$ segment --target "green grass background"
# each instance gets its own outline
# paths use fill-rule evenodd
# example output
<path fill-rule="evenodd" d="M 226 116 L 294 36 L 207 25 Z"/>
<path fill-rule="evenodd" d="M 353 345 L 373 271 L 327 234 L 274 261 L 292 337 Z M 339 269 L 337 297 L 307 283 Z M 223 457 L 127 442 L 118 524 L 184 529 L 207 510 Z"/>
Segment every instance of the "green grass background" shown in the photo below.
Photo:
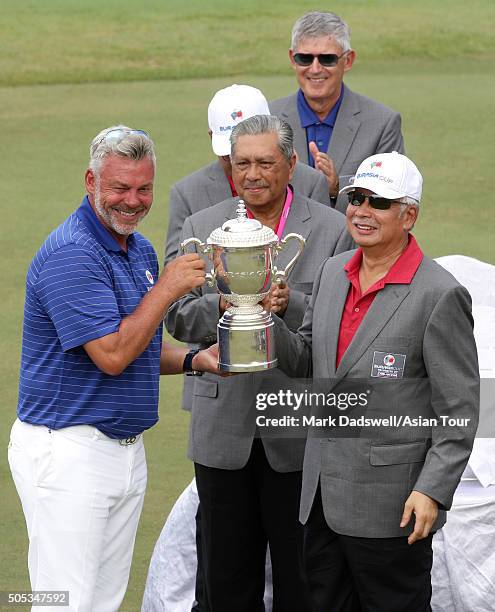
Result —
<path fill-rule="evenodd" d="M 0 443 L 5 450 L 16 404 L 25 273 L 34 252 L 50 231 L 80 203 L 90 140 L 102 128 L 120 121 L 151 132 L 159 155 L 154 209 L 142 226 L 162 257 L 167 221 L 168 191 L 173 182 L 213 159 L 207 135 L 206 107 L 215 91 L 234 82 L 258 86 L 269 99 L 295 91 L 295 83 L 286 57 L 292 23 L 300 14 L 315 7 L 314 1 L 258 2 L 151 0 L 0 0 L 0 131 L 2 316 L 0 343 L 3 369 L 0 385 Z M 495 18 L 495 3 L 490 0 L 445 0 L 439 3 L 432 0 L 359 0 L 326 4 L 350 22 L 358 59 L 346 82 L 354 89 L 401 111 L 407 151 L 421 169 L 425 179 L 424 198 L 415 234 L 426 252 L 432 256 L 459 253 L 495 263 L 492 183 L 494 129 L 493 117 L 495 40 L 492 29 Z M 159 425 L 146 435 L 150 480 L 136 545 L 130 583 L 122 610 L 139 610 L 150 554 L 172 503 L 193 475 L 186 457 L 187 417 L 180 409 L 180 376 L 162 379 Z M 27 539 L 22 511 L 10 477 L 5 451 L 0 460 L 2 557 L 0 563 L 0 590 L 29 588 L 26 564 Z"/>

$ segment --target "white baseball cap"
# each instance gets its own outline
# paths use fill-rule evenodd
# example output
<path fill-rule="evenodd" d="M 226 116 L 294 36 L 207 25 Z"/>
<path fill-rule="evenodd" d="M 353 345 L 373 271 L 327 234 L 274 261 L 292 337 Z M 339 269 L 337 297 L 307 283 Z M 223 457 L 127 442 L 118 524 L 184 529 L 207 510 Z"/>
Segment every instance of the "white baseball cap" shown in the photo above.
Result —
<path fill-rule="evenodd" d="M 208 107 L 208 122 L 212 135 L 212 147 L 215 154 L 219 156 L 231 155 L 230 135 L 233 128 L 243 120 L 255 115 L 269 115 L 270 111 L 266 99 L 260 90 L 251 86 L 235 84 L 220 90 L 215 94 Z"/>
<path fill-rule="evenodd" d="M 405 156 L 395 152 L 377 154 L 369 157 L 362 162 L 358 168 L 353 183 L 341 189 L 339 193 L 346 193 L 357 188 L 367 189 L 379 196 L 391 199 L 398 199 L 406 196 L 412 198 L 419 204 L 421 199 L 423 178 L 416 165 Z"/>

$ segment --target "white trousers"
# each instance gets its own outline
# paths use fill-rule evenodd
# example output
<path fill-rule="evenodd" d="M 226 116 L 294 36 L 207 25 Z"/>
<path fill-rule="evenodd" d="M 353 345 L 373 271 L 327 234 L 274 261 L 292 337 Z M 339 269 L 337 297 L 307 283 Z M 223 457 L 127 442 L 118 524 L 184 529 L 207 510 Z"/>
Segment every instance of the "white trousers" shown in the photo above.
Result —
<path fill-rule="evenodd" d="M 69 607 L 62 609 L 80 612 L 113 612 L 118 610 L 127 587 L 136 533 L 143 502 L 147 477 L 146 461 L 142 436 L 135 444 L 123 446 L 116 440 L 112 440 L 91 426 L 85 425 L 53 430 L 15 420 L 12 430 L 8 454 L 13 478 L 21 501 L 27 525 L 29 544 L 28 565 L 32 590 L 46 590 L 69 591 Z M 32 607 L 40 612 L 59 611 L 62 607 Z"/>

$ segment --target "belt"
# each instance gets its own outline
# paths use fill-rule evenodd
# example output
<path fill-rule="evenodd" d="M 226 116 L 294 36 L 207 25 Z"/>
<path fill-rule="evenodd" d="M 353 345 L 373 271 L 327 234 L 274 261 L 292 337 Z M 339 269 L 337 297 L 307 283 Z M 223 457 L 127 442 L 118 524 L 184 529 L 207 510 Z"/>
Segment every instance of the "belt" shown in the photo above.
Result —
<path fill-rule="evenodd" d="M 120 439 L 118 440 L 119 444 L 124 446 L 131 445 L 137 442 L 141 436 L 141 434 L 137 434 L 137 435 L 129 437 L 124 439 Z"/>
<path fill-rule="evenodd" d="M 134 444 L 141 438 L 142 434 L 138 434 L 121 439 L 111 438 L 92 425 L 76 425 L 63 428 L 60 431 L 66 430 L 86 437 L 90 437 L 94 439 L 100 439 L 108 441 L 117 442 L 121 445 L 126 446 Z M 48 429 L 49 433 L 51 433 L 52 429 Z"/>

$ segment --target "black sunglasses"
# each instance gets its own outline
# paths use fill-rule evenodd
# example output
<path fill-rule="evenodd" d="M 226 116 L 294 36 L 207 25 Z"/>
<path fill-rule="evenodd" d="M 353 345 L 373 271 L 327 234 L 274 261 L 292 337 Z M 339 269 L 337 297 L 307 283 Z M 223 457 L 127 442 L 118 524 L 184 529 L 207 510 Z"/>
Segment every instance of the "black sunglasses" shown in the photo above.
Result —
<path fill-rule="evenodd" d="M 338 62 L 342 57 L 348 53 L 348 51 L 346 51 L 339 56 L 336 54 L 320 54 L 316 55 L 308 53 L 295 53 L 293 56 L 294 60 L 298 65 L 303 66 L 310 66 L 313 62 L 315 57 L 317 58 L 319 63 L 324 67 L 332 67 L 336 66 Z"/>
<path fill-rule="evenodd" d="M 367 199 L 371 208 L 379 210 L 387 210 L 391 207 L 394 202 L 397 202 L 397 200 L 390 199 L 379 196 L 373 195 L 367 195 L 361 192 L 355 191 L 351 191 L 347 193 L 348 199 L 350 204 L 357 207 L 364 203 Z"/>

